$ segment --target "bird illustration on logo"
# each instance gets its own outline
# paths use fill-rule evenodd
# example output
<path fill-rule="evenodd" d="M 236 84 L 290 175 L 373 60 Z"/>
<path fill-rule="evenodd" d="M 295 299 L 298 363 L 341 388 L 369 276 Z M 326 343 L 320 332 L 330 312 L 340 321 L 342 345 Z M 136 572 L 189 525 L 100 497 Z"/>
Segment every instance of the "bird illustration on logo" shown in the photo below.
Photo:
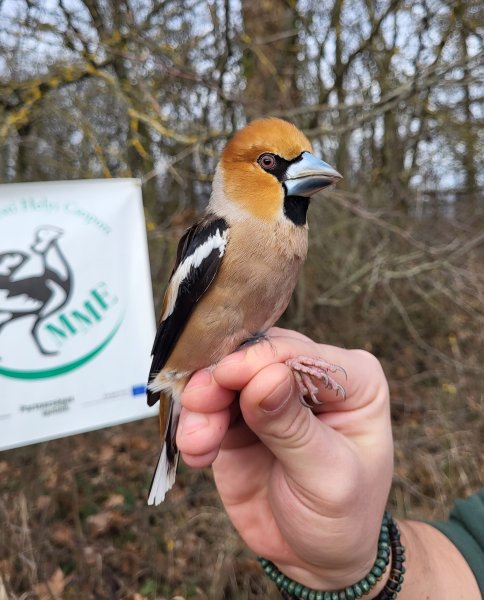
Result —
<path fill-rule="evenodd" d="M 41 355 L 54 355 L 58 352 L 47 350 L 43 345 L 39 336 L 39 327 L 45 319 L 61 309 L 68 301 L 71 295 L 73 278 L 71 269 L 59 246 L 59 239 L 64 233 L 62 229 L 49 225 L 43 225 L 36 230 L 34 242 L 30 248 L 32 254 L 14 250 L 0 253 L 0 336 L 7 325 L 21 318 L 33 317 L 33 324 L 31 330 L 32 337 Z M 29 261 L 40 256 L 43 271 L 39 274 L 21 277 L 23 266 Z"/>

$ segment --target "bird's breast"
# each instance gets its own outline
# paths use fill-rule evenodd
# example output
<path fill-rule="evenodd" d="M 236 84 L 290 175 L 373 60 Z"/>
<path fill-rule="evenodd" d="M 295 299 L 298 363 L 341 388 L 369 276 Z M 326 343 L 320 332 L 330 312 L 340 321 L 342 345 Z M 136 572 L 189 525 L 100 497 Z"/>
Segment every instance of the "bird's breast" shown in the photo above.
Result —
<path fill-rule="evenodd" d="M 240 346 L 247 339 L 270 328 L 280 317 L 288 305 L 307 251 L 307 231 L 301 227 L 295 232 L 299 238 L 283 239 L 272 229 L 261 232 L 258 228 L 241 226 L 231 229 L 227 248 L 220 269 L 213 283 L 197 304 L 165 366 L 167 370 L 190 372 L 213 365 Z"/>

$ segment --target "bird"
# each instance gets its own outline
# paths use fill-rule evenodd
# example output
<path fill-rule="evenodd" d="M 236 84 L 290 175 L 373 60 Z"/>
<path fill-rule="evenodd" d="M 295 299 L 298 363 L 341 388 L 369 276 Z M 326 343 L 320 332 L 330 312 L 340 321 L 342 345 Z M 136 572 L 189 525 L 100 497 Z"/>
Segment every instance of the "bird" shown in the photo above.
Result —
<path fill-rule="evenodd" d="M 160 318 L 152 350 L 152 362 L 147 385 L 147 403 L 152 406 L 159 402 L 160 426 L 163 443 L 149 491 L 148 505 L 159 505 L 174 484 L 179 453 L 176 444 L 176 431 L 181 409 L 180 397 L 191 375 L 198 370 L 215 366 L 221 359 L 241 347 L 266 339 L 266 332 L 280 317 L 288 305 L 308 250 L 307 213 L 311 196 L 343 178 L 333 167 L 316 157 L 306 136 L 293 123 L 274 117 L 254 120 L 233 135 L 224 147 L 214 174 L 211 194 L 204 216 L 184 233 L 179 242 L 174 267 L 165 292 Z M 310 407 L 319 403 L 312 378 L 316 378 L 343 395 L 345 389 L 330 376 L 340 368 L 315 357 L 298 357 L 286 363 L 293 371 L 301 403 Z"/>
<path fill-rule="evenodd" d="M 35 231 L 34 242 L 31 247 L 32 252 L 40 256 L 44 272 L 38 275 L 21 278 L 16 273 L 25 262 L 34 258 L 22 252 L 16 251 L 5 252 L 0 255 L 0 331 L 10 323 L 20 318 L 35 316 L 31 331 L 32 337 L 40 353 L 44 355 L 56 354 L 56 352 L 45 349 L 39 337 L 38 328 L 45 319 L 59 310 L 67 303 L 71 293 L 72 275 L 70 267 L 58 245 L 58 239 L 65 233 L 60 228 L 49 225 L 43 225 Z"/>

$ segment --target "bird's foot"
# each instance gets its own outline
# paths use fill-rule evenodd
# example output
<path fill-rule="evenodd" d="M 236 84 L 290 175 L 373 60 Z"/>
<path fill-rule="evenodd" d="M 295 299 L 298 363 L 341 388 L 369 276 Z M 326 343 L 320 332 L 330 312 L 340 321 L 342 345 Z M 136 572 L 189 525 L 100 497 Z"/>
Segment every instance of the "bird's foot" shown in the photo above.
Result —
<path fill-rule="evenodd" d="M 287 360 L 285 364 L 290 367 L 293 372 L 301 404 L 309 408 L 312 408 L 323 403 L 317 398 L 318 389 L 312 380 L 314 378 L 322 382 L 326 388 L 335 391 L 336 397 L 340 393 L 343 400 L 347 399 L 345 388 L 334 379 L 329 373 L 342 372 L 347 379 L 346 371 L 341 367 L 328 362 L 321 358 L 303 356 L 299 356 Z"/>

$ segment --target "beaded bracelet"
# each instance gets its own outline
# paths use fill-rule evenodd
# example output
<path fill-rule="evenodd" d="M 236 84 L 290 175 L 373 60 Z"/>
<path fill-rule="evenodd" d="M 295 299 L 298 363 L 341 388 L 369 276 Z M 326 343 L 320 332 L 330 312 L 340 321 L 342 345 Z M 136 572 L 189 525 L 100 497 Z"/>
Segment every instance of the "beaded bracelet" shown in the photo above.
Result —
<path fill-rule="evenodd" d="M 390 573 L 386 585 L 374 600 L 394 600 L 400 590 L 405 570 L 403 563 L 405 559 L 404 549 L 400 541 L 400 533 L 397 525 L 390 514 L 386 512 L 383 518 L 378 544 L 377 558 L 368 575 L 356 583 L 342 590 L 334 591 L 322 591 L 309 588 L 287 577 L 269 560 L 257 557 L 265 573 L 272 579 L 279 589 L 283 597 L 289 600 L 295 598 L 305 600 L 353 600 L 369 593 L 381 578 L 389 562 L 391 547 L 392 559 Z"/>
<path fill-rule="evenodd" d="M 405 550 L 400 540 L 400 532 L 396 521 L 387 512 L 388 519 L 388 523 L 389 536 L 392 554 L 392 560 L 390 573 L 385 586 L 374 600 L 394 600 L 401 588 L 404 578 L 405 568 L 403 564 L 405 561 Z"/>

